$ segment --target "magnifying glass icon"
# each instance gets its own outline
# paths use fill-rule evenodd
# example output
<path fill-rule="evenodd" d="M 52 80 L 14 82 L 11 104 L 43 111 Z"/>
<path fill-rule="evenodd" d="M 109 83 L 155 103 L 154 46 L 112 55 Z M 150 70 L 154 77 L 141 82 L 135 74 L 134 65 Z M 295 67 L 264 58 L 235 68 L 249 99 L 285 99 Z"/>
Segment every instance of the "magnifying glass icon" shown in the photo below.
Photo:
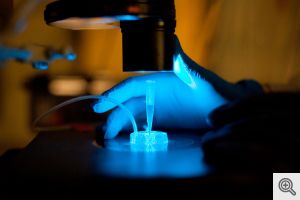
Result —
<path fill-rule="evenodd" d="M 290 192 L 294 197 L 296 194 L 296 193 L 293 189 L 293 182 L 288 178 L 282 178 L 279 182 L 278 187 L 279 185 L 279 189 L 283 192 Z"/>

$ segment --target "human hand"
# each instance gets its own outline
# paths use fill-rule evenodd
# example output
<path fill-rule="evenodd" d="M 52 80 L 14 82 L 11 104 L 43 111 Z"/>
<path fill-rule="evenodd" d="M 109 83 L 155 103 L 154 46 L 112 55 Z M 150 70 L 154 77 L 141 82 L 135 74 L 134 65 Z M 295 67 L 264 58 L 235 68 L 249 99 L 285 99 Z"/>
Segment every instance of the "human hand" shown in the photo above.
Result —
<path fill-rule="evenodd" d="M 216 108 L 231 100 L 262 91 L 258 83 L 251 82 L 252 87 L 248 88 L 238 84 L 231 84 L 210 71 L 203 68 L 190 59 L 183 51 L 177 37 L 175 43 L 174 66 L 174 72 L 162 72 L 132 77 L 120 83 L 102 95 L 115 99 L 126 106 L 133 114 L 137 122 L 145 122 L 146 114 L 145 97 L 147 80 L 152 80 L 156 82 L 155 99 L 155 107 L 153 124 L 154 128 L 191 129 L 208 129 L 210 126 L 207 120 L 209 114 Z M 130 128 L 130 121 L 122 109 L 116 108 L 110 115 L 104 127 L 105 135 L 105 139 L 110 139 L 115 137 L 119 132 Z M 113 109 L 116 106 L 106 101 L 99 101 L 93 107 L 95 112 L 100 113 Z"/>

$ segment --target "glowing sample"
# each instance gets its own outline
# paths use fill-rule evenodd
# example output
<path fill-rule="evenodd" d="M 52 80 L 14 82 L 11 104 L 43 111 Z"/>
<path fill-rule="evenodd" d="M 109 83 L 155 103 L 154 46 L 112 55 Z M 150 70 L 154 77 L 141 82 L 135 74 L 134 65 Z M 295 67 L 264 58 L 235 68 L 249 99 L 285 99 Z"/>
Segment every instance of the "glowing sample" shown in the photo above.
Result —
<path fill-rule="evenodd" d="M 147 123 L 147 131 L 150 133 L 152 129 L 153 120 L 154 112 L 155 93 L 155 81 L 147 80 L 146 82 L 147 86 L 146 93 L 146 105 Z"/>
<path fill-rule="evenodd" d="M 167 151 L 168 143 L 168 138 L 167 133 L 158 131 L 150 131 L 152 132 L 146 131 L 141 131 L 137 132 L 134 132 L 130 134 L 130 142 L 131 146 L 130 146 L 132 151 L 141 152 L 148 152 L 163 151 Z"/>
<path fill-rule="evenodd" d="M 130 138 L 131 150 L 134 151 L 154 152 L 155 151 L 167 151 L 168 142 L 168 138 L 167 133 L 158 131 L 152 131 L 153 118 L 154 114 L 155 96 L 155 81 L 150 80 L 146 80 L 146 105 L 147 125 L 147 129 L 146 131 L 142 131 L 131 133 Z"/>

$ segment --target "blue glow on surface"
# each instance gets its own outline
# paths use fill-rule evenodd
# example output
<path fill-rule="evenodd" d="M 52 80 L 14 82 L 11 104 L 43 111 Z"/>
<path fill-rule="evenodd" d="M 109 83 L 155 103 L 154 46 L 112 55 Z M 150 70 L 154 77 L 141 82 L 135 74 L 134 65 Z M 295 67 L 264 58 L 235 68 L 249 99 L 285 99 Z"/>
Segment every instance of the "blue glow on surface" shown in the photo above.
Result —
<path fill-rule="evenodd" d="M 189 72 L 185 62 L 184 62 L 182 57 L 179 53 L 174 59 L 174 67 L 173 69 L 176 75 L 185 83 L 190 87 L 192 88 L 196 88 L 197 86 L 192 76 Z"/>
<path fill-rule="evenodd" d="M 151 131 L 150 133 L 147 131 L 140 131 L 136 133 L 134 132 L 130 134 L 130 140 L 131 150 L 135 152 L 150 152 L 163 151 L 167 151 L 168 143 L 168 138 L 167 133 L 158 131 Z"/>
<path fill-rule="evenodd" d="M 118 15 L 113 17 L 121 21 L 130 21 L 139 20 L 140 18 L 136 16 L 132 15 Z"/>
<path fill-rule="evenodd" d="M 170 134 L 167 151 L 158 151 L 154 153 L 136 152 L 132 151 L 131 146 L 128 141 L 128 135 L 123 135 L 113 140 L 107 140 L 105 144 L 105 149 L 100 149 L 96 152 L 98 158 L 94 160 L 99 174 L 104 174 L 109 177 L 140 178 L 180 178 L 197 177 L 209 174 L 210 168 L 205 163 L 203 159 L 203 152 L 198 142 L 201 138 L 190 137 L 188 133 L 178 135 Z"/>

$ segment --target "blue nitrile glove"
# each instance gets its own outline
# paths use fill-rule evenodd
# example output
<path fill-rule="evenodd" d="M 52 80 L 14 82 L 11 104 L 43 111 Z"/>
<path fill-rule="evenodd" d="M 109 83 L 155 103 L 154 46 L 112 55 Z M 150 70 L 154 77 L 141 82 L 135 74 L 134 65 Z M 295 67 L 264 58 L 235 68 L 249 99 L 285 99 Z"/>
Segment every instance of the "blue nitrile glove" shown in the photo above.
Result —
<path fill-rule="evenodd" d="M 145 123 L 146 119 L 145 106 L 146 80 L 153 80 L 156 82 L 155 99 L 155 107 L 153 124 L 154 128 L 165 128 L 204 129 L 211 128 L 208 119 L 208 115 L 216 108 L 234 99 L 262 92 L 261 86 L 254 81 L 247 81 L 237 84 L 232 84 L 224 80 L 215 74 L 200 66 L 189 58 L 183 51 L 177 37 L 175 43 L 176 48 L 174 58 L 174 72 L 162 72 L 132 77 L 118 84 L 111 89 L 105 92 L 103 95 L 113 98 L 122 103 L 131 111 L 138 123 L 141 121 Z M 105 139 L 110 139 L 115 137 L 120 131 L 131 129 L 131 124 L 128 117 L 122 109 L 116 108 L 110 115 L 104 127 L 105 135 Z M 107 111 L 115 107 L 112 103 L 100 101 L 93 106 L 95 112 L 102 113 Z"/>

